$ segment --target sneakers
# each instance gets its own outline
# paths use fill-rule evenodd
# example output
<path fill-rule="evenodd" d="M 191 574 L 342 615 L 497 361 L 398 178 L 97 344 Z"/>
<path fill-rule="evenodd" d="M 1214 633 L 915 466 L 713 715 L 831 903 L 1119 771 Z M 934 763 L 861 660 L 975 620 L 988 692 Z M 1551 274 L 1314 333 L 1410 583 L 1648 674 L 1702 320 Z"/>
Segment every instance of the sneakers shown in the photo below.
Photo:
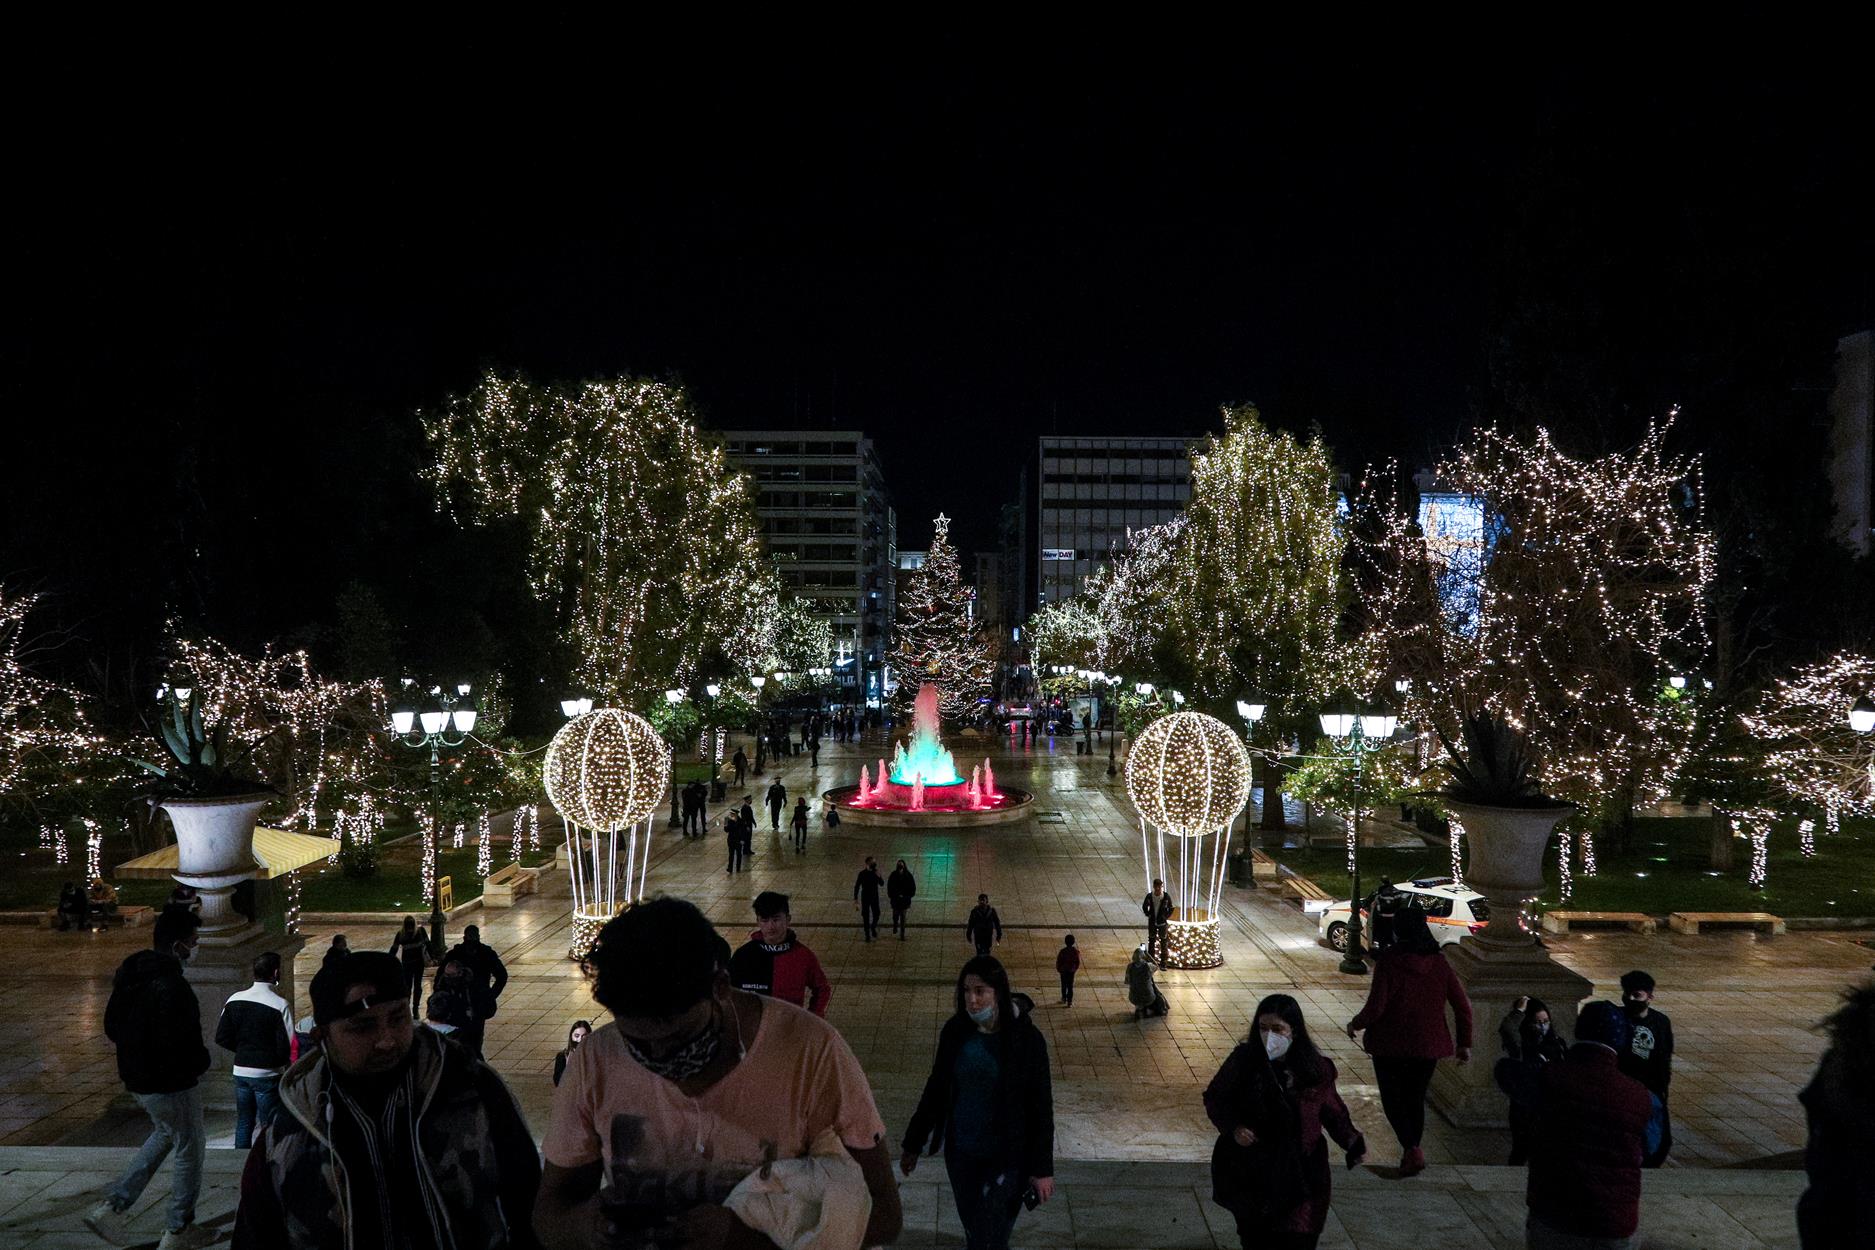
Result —
<path fill-rule="evenodd" d="M 203 1228 L 200 1224 L 192 1224 L 181 1230 L 166 1231 L 158 1244 L 158 1250 L 196 1250 L 210 1245 L 218 1239 L 216 1234 L 211 1230 Z"/>
<path fill-rule="evenodd" d="M 1400 1176 L 1404 1178 L 1416 1175 L 1424 1171 L 1427 1165 L 1422 1147 L 1414 1147 L 1404 1152 L 1399 1170 Z"/>
<path fill-rule="evenodd" d="M 84 1224 L 97 1236 L 120 1247 L 125 1244 L 125 1231 L 128 1220 L 128 1212 L 117 1210 L 107 1199 L 91 1207 L 83 1217 Z"/>

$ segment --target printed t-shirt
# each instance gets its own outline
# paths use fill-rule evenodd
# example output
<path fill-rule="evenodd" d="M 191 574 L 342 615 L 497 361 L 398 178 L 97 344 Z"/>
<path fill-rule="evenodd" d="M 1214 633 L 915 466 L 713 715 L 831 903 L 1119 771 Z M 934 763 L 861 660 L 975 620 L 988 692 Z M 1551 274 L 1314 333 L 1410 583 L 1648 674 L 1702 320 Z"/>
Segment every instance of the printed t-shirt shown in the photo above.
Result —
<path fill-rule="evenodd" d="M 556 1095 L 542 1152 L 549 1163 L 570 1169 L 602 1160 L 616 1190 L 624 1183 L 659 1204 L 680 1207 L 698 1201 L 720 1202 L 734 1185 L 763 1162 L 762 1142 L 775 1142 L 779 1159 L 804 1157 L 819 1134 L 830 1127 L 849 1148 L 864 1149 L 883 1141 L 885 1130 L 864 1072 L 838 1031 L 810 1011 L 765 998 L 759 1028 L 746 1056 L 720 1081 L 694 1098 L 634 1061 L 614 1023 L 596 1030 L 573 1052 Z M 638 1141 L 623 1161 L 614 1158 L 616 1142 Z M 615 1200 L 634 1201 L 632 1194 L 617 1194 Z"/>

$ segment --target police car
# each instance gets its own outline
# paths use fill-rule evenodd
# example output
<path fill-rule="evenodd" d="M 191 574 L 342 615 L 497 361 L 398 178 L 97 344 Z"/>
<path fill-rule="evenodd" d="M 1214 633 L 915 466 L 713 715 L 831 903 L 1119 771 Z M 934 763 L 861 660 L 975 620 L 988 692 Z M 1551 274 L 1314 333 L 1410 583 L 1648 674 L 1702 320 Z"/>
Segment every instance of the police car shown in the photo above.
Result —
<path fill-rule="evenodd" d="M 1425 913 L 1432 932 L 1442 945 L 1452 944 L 1483 928 L 1489 917 L 1488 903 L 1481 894 L 1454 883 L 1450 877 L 1436 877 L 1395 884 L 1393 888 L 1402 895 L 1400 906 L 1417 908 Z M 1318 925 L 1319 937 L 1336 951 L 1345 951 L 1348 945 L 1350 905 L 1346 900 L 1329 904 L 1320 914 Z M 1364 943 L 1371 940 L 1371 913 L 1376 894 L 1370 894 L 1363 900 L 1361 913 Z"/>

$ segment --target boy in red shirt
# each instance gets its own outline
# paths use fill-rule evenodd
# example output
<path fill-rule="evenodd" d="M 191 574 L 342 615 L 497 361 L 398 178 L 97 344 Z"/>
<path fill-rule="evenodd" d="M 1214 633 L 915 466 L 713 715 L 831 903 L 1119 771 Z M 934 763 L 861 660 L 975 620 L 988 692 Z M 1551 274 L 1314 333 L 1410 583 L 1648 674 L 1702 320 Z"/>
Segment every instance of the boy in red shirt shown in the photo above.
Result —
<path fill-rule="evenodd" d="M 753 902 L 759 925 L 748 941 L 733 954 L 729 968 L 732 985 L 742 990 L 765 995 L 811 1010 L 815 1015 L 825 1017 L 831 993 L 830 984 L 815 954 L 799 940 L 790 926 L 789 897 L 776 891 L 763 891 Z"/>

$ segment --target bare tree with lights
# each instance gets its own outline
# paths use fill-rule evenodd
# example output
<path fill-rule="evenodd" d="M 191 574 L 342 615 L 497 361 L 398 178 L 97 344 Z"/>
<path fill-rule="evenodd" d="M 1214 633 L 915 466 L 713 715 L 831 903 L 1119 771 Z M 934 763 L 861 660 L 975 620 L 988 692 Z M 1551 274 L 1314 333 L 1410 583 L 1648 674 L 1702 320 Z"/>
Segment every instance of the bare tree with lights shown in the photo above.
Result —
<path fill-rule="evenodd" d="M 923 565 L 901 584 L 899 593 L 897 642 L 894 652 L 900 700 L 908 704 L 922 684 L 929 683 L 938 687 L 940 713 L 947 718 L 958 718 L 989 690 L 994 661 L 984 634 L 972 620 L 968 591 L 963 582 L 956 550 L 948 538 L 949 518 L 941 513 L 935 520 L 934 536 Z"/>
<path fill-rule="evenodd" d="M 573 681 L 611 702 L 650 706 L 654 692 L 687 682 L 707 663 L 746 673 L 761 662 L 777 597 L 776 575 L 763 556 L 750 479 L 730 466 L 721 447 L 700 435 L 681 389 L 628 377 L 566 385 L 543 385 L 490 373 L 473 391 L 422 417 L 434 458 L 430 474 L 442 510 L 469 524 L 517 521 L 528 534 L 527 574 L 534 594 L 552 611 L 560 636 L 571 640 Z"/>
<path fill-rule="evenodd" d="M 1429 544 L 1383 486 L 1365 486 L 1352 523 L 1364 620 L 1365 663 L 1409 681 L 1406 716 L 1452 736 L 1466 710 L 1494 710 L 1527 736 L 1551 793 L 1580 805 L 1585 820 L 1607 827 L 1623 822 L 1636 802 L 1661 798 L 1688 761 L 1696 724 L 1686 701 L 1669 696 L 1671 678 L 1696 668 L 1707 648 L 1707 597 L 1714 569 L 1715 545 L 1701 512 L 1698 463 L 1665 448 L 1671 422 L 1662 421 L 1631 451 L 1589 459 L 1570 456 L 1540 430 L 1527 438 L 1485 428 L 1438 471 L 1451 490 L 1479 499 L 1486 519 L 1488 554 L 1469 565 L 1456 564 Z M 1453 607 L 1453 574 L 1468 578 Z"/>
<path fill-rule="evenodd" d="M 1762 692 L 1740 719 L 1763 780 L 1752 795 L 1759 802 L 1736 804 L 1730 814 L 1754 840 L 1754 884 L 1762 884 L 1762 840 L 1775 818 L 1792 815 L 1799 821 L 1800 849 L 1805 856 L 1816 853 L 1815 834 L 1819 820 L 1826 835 L 1836 833 L 1843 815 L 1875 815 L 1875 706 L 1868 699 L 1875 686 L 1875 658 L 1843 652 L 1817 664 L 1806 666 Z"/>

